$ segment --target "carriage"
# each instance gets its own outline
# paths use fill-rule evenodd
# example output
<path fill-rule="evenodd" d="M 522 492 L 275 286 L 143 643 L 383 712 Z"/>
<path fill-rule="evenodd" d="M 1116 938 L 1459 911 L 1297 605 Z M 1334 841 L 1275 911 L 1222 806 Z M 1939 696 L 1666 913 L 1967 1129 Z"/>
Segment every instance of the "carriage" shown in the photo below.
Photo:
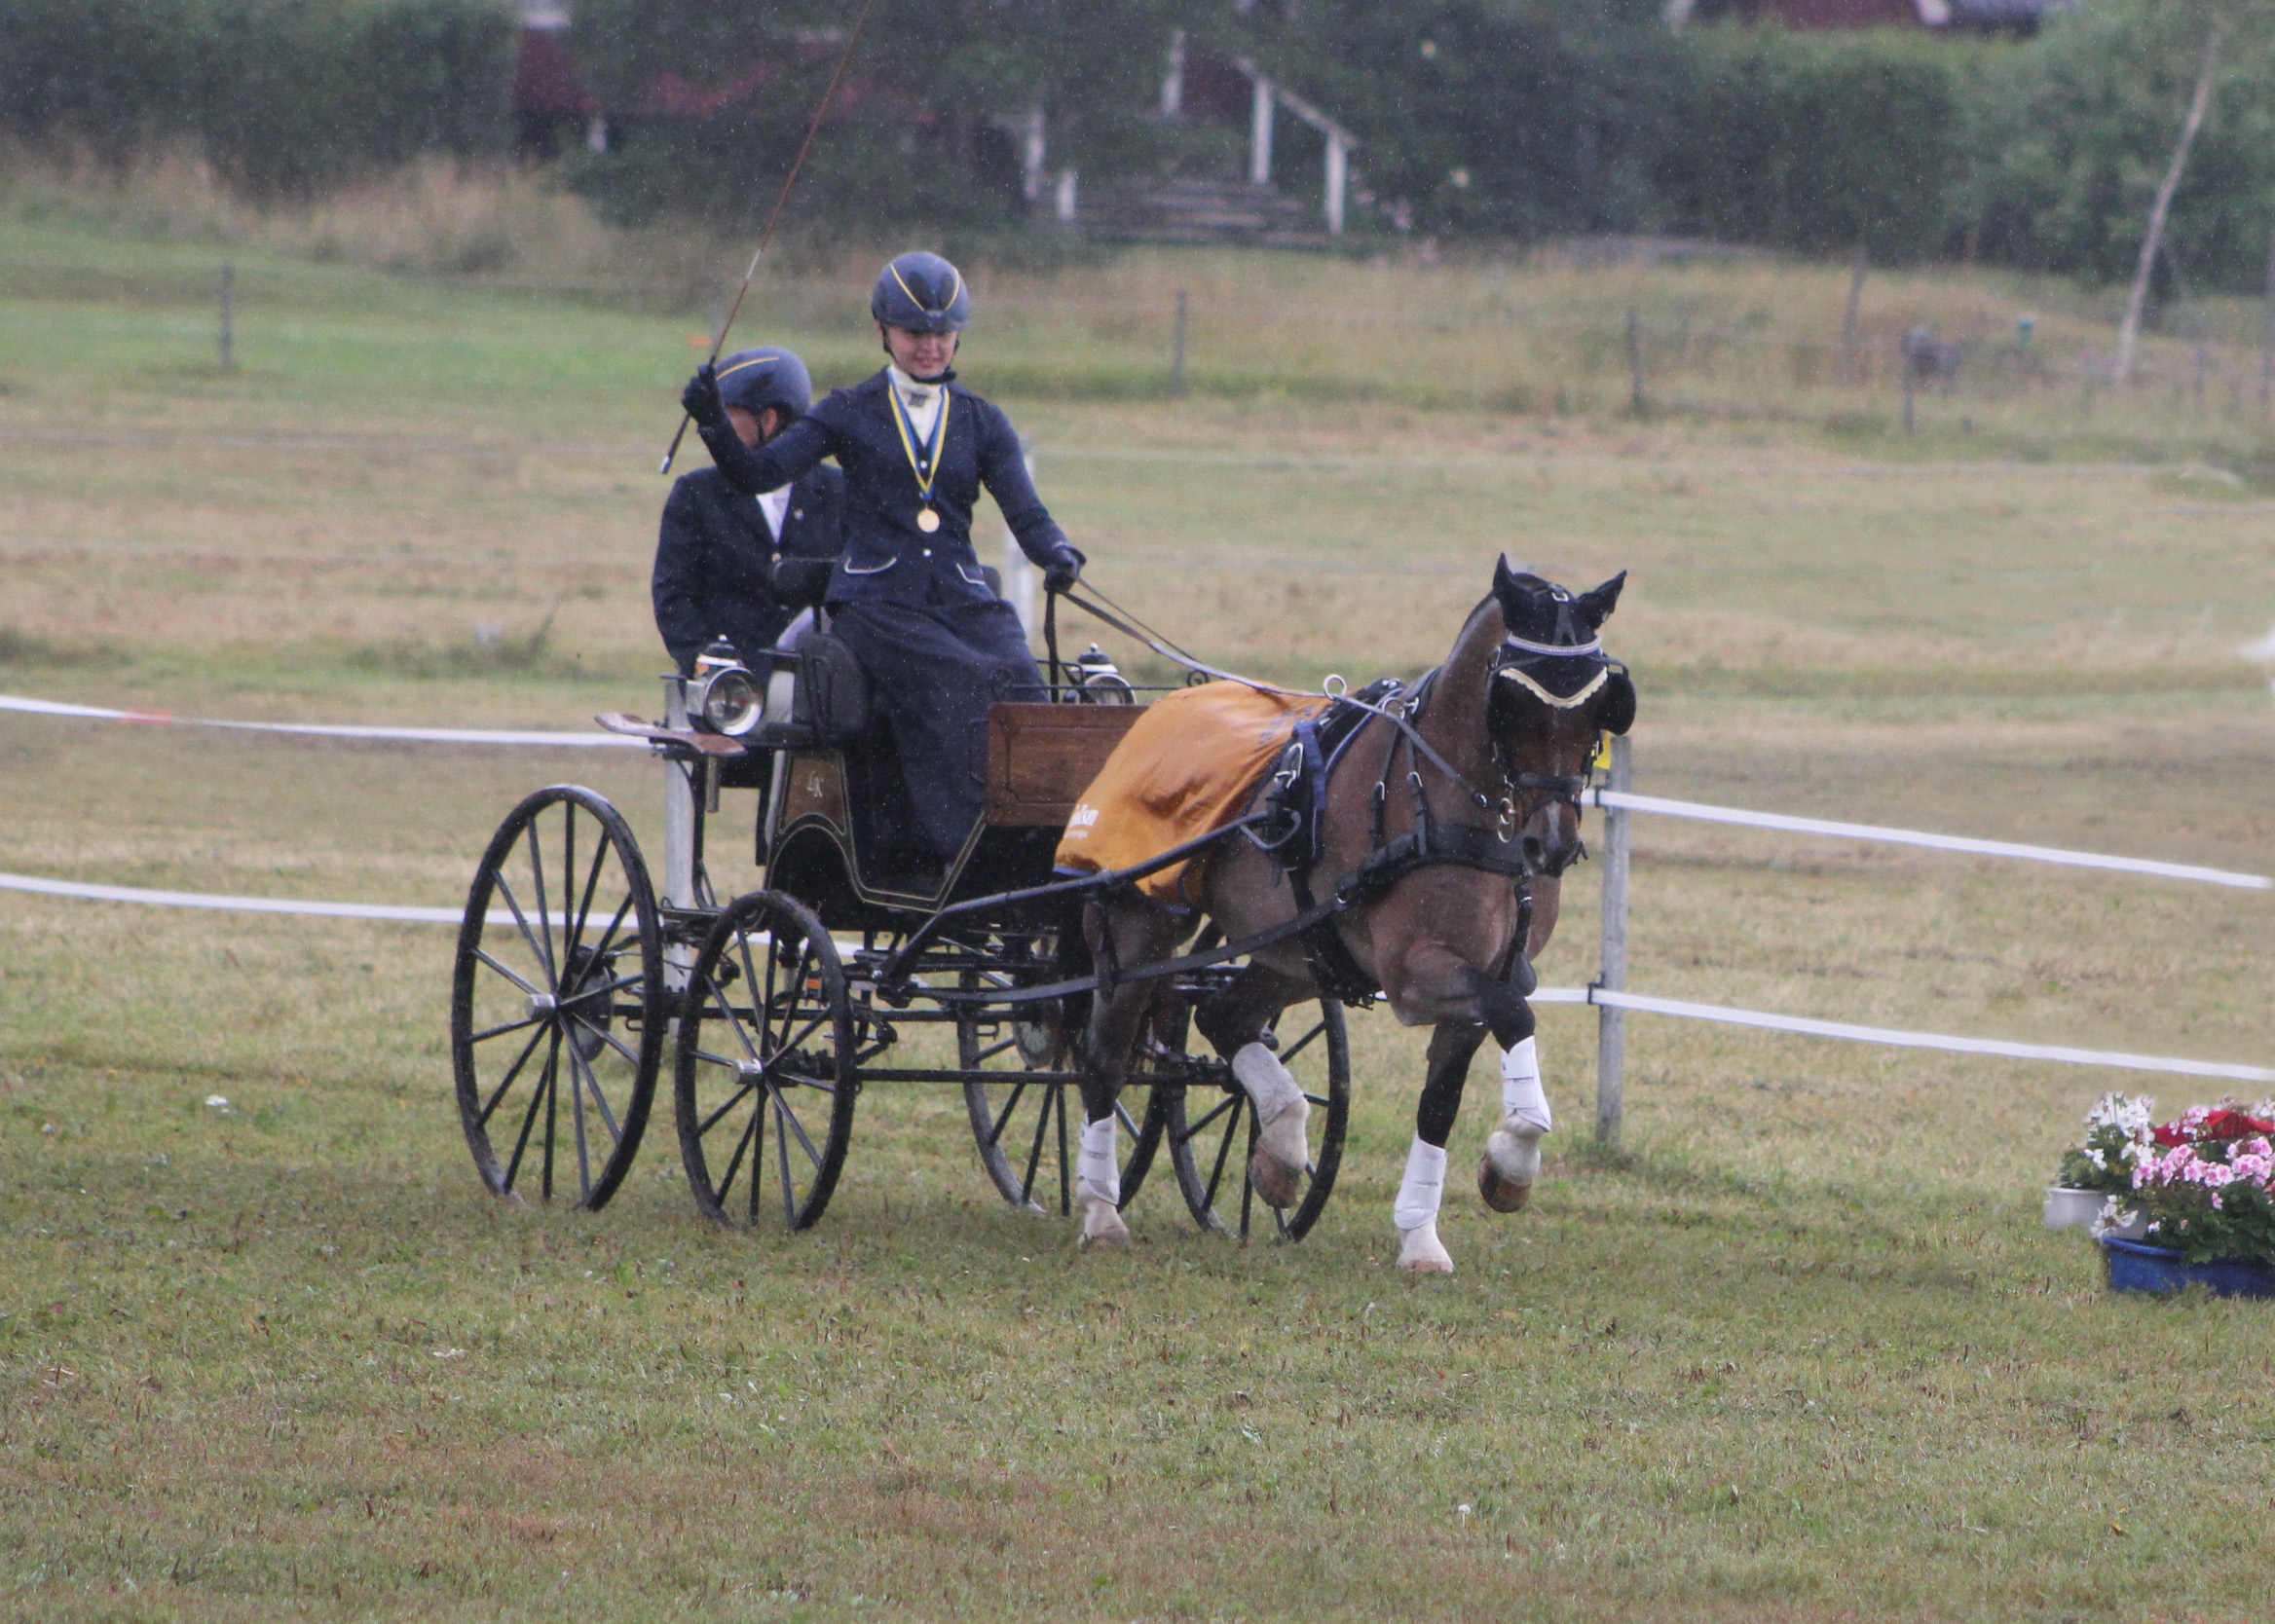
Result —
<path fill-rule="evenodd" d="M 1154 981 L 1116 1136 L 1125 1208 L 1164 1163 L 1192 1218 L 1207 1231 L 1299 1239 L 1315 1223 L 1334 1185 L 1349 1110 L 1350 1063 L 1343 1006 L 1331 996 L 1288 1009 L 1269 1038 L 1311 1102 L 1308 1177 L 1291 1206 L 1262 1206 L 1246 1175 L 1257 1126 L 1251 1099 L 1192 1029 L 1195 1004 L 1237 975 L 1238 948 L 1206 932 L 1178 961 L 1136 972 L 1093 963 L 1080 922 L 1085 900 L 1187 857 L 1230 829 L 1133 868 L 1070 880 L 1053 875 L 1053 853 L 1076 801 L 1146 701 L 1098 651 L 1062 663 L 1051 626 L 1044 699 L 990 707 L 986 813 L 944 873 L 914 867 L 895 846 L 892 766 L 869 722 L 870 694 L 851 652 L 806 616 L 786 633 L 765 684 L 717 648 L 689 677 L 666 677 L 663 721 L 604 716 L 602 725 L 647 739 L 664 776 L 664 854 L 658 891 L 626 819 L 596 792 L 563 784 L 532 793 L 502 823 L 476 869 L 458 941 L 449 1017 L 458 1104 L 478 1171 L 493 1194 L 600 1208 L 617 1191 L 642 1145 L 659 1079 L 668 1071 L 682 1161 L 697 1207 L 721 1225 L 804 1229 L 820 1220 L 841 1174 L 863 1091 L 883 1084 L 960 1089 L 983 1175 L 1014 1209 L 1063 1216 L 1072 1211 L 1082 1080 L 1073 1049 L 1101 978 Z M 722 901 L 709 880 L 705 845 L 751 792 L 764 889 Z"/>

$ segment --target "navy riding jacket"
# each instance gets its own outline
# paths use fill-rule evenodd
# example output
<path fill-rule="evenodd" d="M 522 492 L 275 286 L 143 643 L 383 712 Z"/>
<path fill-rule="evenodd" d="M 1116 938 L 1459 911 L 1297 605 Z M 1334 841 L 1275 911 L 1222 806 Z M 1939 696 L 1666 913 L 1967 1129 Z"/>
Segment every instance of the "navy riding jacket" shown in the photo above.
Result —
<path fill-rule="evenodd" d="M 897 424 L 887 373 L 883 371 L 850 389 L 839 389 L 756 451 L 743 445 L 725 423 L 697 425 L 721 471 L 746 493 L 777 488 L 834 455 L 846 473 L 845 544 L 827 595 L 832 604 L 870 602 L 928 605 L 993 601 L 970 538 L 971 516 L 983 486 L 994 497 L 1024 553 L 1047 569 L 1063 549 L 1080 560 L 1035 492 L 1016 432 L 1001 411 L 953 382 L 949 383 L 948 421 L 930 504 L 943 523 L 928 535 L 915 522 L 924 503 Z"/>
<path fill-rule="evenodd" d="M 843 475 L 838 468 L 817 466 L 793 486 L 778 543 L 755 497 L 736 490 L 717 468 L 696 469 L 676 481 L 662 512 L 651 592 L 658 630 L 683 674 L 690 673 L 696 656 L 716 638 L 725 637 L 753 671 L 763 671 L 765 657 L 796 611 L 774 597 L 770 572 L 777 557 L 836 558 L 842 546 Z"/>

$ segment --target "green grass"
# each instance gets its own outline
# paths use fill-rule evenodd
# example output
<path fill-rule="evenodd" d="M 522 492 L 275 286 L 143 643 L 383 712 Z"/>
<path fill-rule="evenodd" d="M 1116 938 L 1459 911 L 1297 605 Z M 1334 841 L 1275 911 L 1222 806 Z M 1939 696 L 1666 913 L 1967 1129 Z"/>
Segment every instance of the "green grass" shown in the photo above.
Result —
<path fill-rule="evenodd" d="M 0 1613 L 65 1619 L 849 1617 L 2236 1620 L 2261 1615 L 2275 1410 L 2265 1305 L 2112 1299 L 2085 1243 L 2036 1230 L 2036 1194 L 2101 1087 L 2150 1087 L 2169 1107 L 2215 1092 L 2167 1080 L 1853 1047 L 1635 1017 L 1624 1154 L 1589 1150 L 1591 1016 L 1542 1011 L 1557 1152 L 1532 1211 L 1507 1218 L 1450 1200 L 1451 1280 L 1399 1278 L 1388 1210 L 1419 1080 L 1421 1034 L 1355 1017 L 1358 1105 L 1338 1197 L 1302 1246 L 1235 1248 L 1194 1233 L 1166 1182 L 1134 1205 L 1134 1253 L 1095 1258 L 993 1199 L 951 1094 L 880 1087 L 863 1098 L 846 1183 L 814 1234 L 726 1236 L 695 1218 L 663 1107 L 624 1193 L 597 1216 L 503 1206 L 480 1196 L 450 1104 L 444 1024 L 450 932 L 0 898 Z M 1576 584 L 1634 570 L 1612 638 L 1643 682 L 1638 787 L 1653 793 L 2266 870 L 2275 713 L 2234 646 L 2274 620 L 2263 491 L 2189 470 L 2205 439 L 2190 423 L 2051 440 L 2047 462 L 1983 460 L 1986 434 L 1831 432 L 1804 406 L 1779 417 L 1429 410 L 1287 387 L 1169 404 L 1044 385 L 1062 337 L 1010 320 L 976 332 L 968 371 L 1036 439 L 1042 485 L 1110 592 L 1219 660 L 1278 676 L 1416 670 L 1436 659 L 1502 549 Z M 200 283 L 212 248 L 19 219 L 1 251 L 0 690 L 240 716 L 562 726 L 654 700 L 645 574 L 688 319 L 242 254 L 241 372 L 212 372 Z M 2268 904 L 2259 897 L 1645 820 L 1638 830 L 1633 985 L 1666 995 L 1898 1026 L 2252 1061 L 2267 1054 Z M 617 800 L 655 852 L 659 789 L 642 758 L 317 743 L 0 718 L 0 869 L 186 889 L 453 904 L 492 826 L 527 789 L 573 776 Z M 1356 316 L 1412 318 L 1411 285 L 1482 299 L 1490 277 L 1305 262 L 1298 289 L 1361 290 Z M 1595 870 L 1580 869 L 1544 980 L 1594 975 Z M 1194 270 L 1138 255 L 1033 293 L 1080 302 Z M 1832 272 L 1750 267 L 1721 285 L 1806 314 Z M 857 330 L 814 317 L 810 347 L 840 381 L 870 364 Z M 1085 337 L 1070 362 L 1138 373 L 1150 337 Z M 1577 298 L 1554 271 L 1501 278 L 1516 303 Z M 1919 278 L 1922 299 L 1979 299 L 1983 280 Z M 1476 1096 L 1456 1140 L 1459 1183 L 1485 1128 Z M 1221 259 L 1234 293 L 1288 264 Z M 1386 345 L 1336 361 L 1398 383 Z"/>

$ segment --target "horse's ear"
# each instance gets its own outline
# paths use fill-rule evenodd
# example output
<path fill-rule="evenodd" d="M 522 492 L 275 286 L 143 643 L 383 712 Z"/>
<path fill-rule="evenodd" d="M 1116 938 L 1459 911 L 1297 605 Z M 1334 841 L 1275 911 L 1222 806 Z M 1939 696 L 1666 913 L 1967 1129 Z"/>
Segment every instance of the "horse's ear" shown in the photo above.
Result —
<path fill-rule="evenodd" d="M 1635 720 L 1637 708 L 1637 692 L 1631 677 L 1624 669 L 1614 668 L 1606 683 L 1598 723 L 1612 734 L 1624 735 L 1629 731 Z"/>
<path fill-rule="evenodd" d="M 1492 590 L 1496 599 L 1506 607 L 1511 605 L 1512 595 L 1521 595 L 1518 574 L 1510 569 L 1506 553 L 1498 556 Z"/>
<path fill-rule="evenodd" d="M 1592 630 L 1597 629 L 1613 612 L 1623 587 L 1626 572 L 1622 571 L 1617 575 L 1582 596 L 1576 601 L 1576 605 L 1586 625 Z"/>

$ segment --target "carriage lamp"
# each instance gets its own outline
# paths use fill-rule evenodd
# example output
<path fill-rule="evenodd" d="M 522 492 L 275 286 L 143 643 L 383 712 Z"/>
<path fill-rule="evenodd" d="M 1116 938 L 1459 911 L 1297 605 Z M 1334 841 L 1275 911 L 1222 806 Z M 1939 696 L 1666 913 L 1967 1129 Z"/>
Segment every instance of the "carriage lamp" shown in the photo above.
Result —
<path fill-rule="evenodd" d="M 1095 643 L 1071 663 L 1081 701 L 1087 703 L 1134 703 L 1136 692 L 1109 656 Z"/>
<path fill-rule="evenodd" d="M 698 654 L 687 690 L 688 712 L 713 731 L 735 738 L 756 729 L 764 716 L 763 693 L 760 685 L 729 644 L 720 639 Z"/>

